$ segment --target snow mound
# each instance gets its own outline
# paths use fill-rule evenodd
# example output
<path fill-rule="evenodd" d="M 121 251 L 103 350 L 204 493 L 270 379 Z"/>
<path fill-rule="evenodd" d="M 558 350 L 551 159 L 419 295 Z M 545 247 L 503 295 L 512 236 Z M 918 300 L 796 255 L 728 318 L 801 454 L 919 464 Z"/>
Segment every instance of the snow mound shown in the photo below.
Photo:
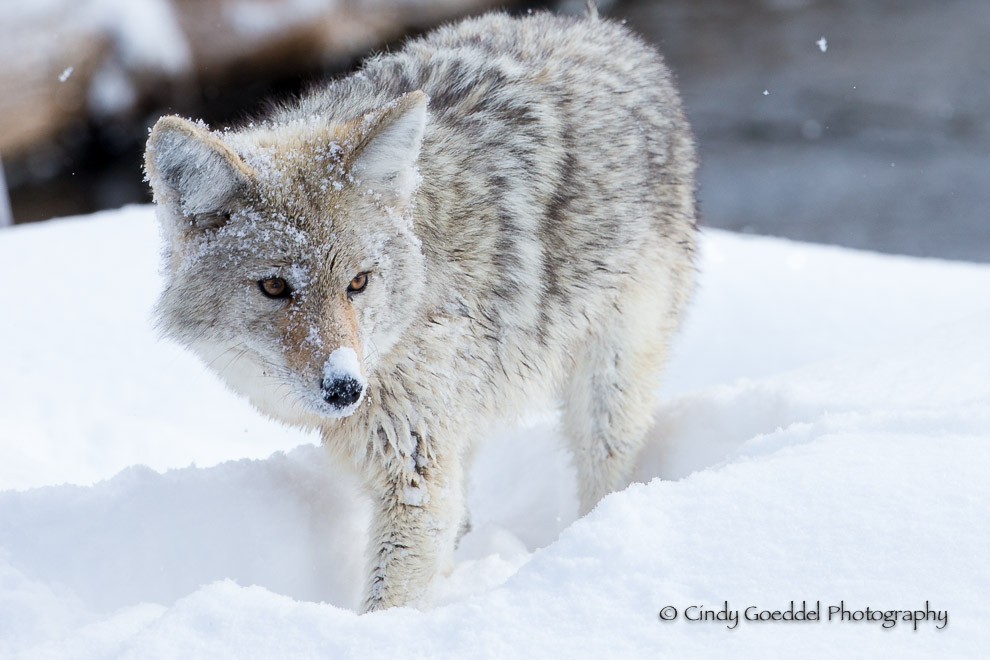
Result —
<path fill-rule="evenodd" d="M 669 369 L 654 427 L 633 484 L 578 521 L 574 478 L 551 412 L 519 428 L 501 428 L 479 452 L 470 495 L 474 528 L 462 541 L 453 570 L 436 583 L 430 607 L 357 615 L 368 510 L 353 481 L 316 446 L 316 437 L 269 422 L 221 386 L 192 356 L 158 338 L 148 319 L 158 287 L 156 230 L 150 208 L 135 208 L 0 232 L 0 255 L 9 283 L 0 289 L 0 374 L 0 657 L 48 658 L 441 657 L 841 657 L 982 657 L 988 643 L 990 467 L 990 267 L 892 257 L 707 231 L 704 236 L 701 286 Z M 746 621 L 745 611 L 788 610 L 792 603 L 821 608 L 821 622 Z M 947 623 L 861 620 L 866 609 L 947 612 Z M 702 610 L 739 612 L 740 622 L 687 620 Z M 829 607 L 842 605 L 850 619 L 828 618 Z"/>

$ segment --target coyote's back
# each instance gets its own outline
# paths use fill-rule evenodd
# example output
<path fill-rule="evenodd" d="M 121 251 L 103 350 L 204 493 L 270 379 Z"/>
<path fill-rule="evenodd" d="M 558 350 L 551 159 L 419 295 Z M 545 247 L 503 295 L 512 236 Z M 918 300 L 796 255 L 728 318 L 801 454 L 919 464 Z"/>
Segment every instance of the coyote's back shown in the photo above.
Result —
<path fill-rule="evenodd" d="M 667 346 L 692 288 L 695 221 L 693 142 L 668 72 L 657 53 L 616 23 L 538 15 L 521 19 L 491 15 L 443 28 L 393 53 L 372 58 L 355 74 L 313 91 L 298 102 L 240 130 L 218 133 L 174 116 L 159 120 L 149 141 L 147 164 L 166 238 L 166 285 L 158 311 L 168 333 L 192 347 L 233 386 L 274 417 L 322 428 L 325 443 L 362 472 L 376 506 L 366 607 L 376 608 L 418 600 L 453 548 L 455 535 L 466 520 L 463 473 L 474 440 L 495 417 L 514 417 L 537 400 L 559 400 L 578 469 L 582 512 L 590 509 L 601 496 L 625 484 L 650 419 Z"/>

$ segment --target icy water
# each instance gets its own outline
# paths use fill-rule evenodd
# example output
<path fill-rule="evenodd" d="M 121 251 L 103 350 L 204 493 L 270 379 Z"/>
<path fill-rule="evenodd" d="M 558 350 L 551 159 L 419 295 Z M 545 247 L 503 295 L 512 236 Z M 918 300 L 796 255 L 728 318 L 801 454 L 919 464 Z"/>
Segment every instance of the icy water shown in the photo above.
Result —
<path fill-rule="evenodd" d="M 840 2 L 836 0 L 629 0 L 610 3 L 599 0 L 605 14 L 622 20 L 660 46 L 677 77 L 699 142 L 702 161 L 700 194 L 704 221 L 708 226 L 888 252 L 990 262 L 990 40 L 990 4 L 982 0 L 948 0 L 938 3 L 923 0 Z M 22 222 L 93 211 L 148 199 L 140 174 L 141 144 L 147 127 L 161 112 L 151 111 L 131 124 L 119 123 L 94 132 L 82 128 L 67 139 L 83 146 L 63 152 L 49 150 L 8 168 L 12 199 L 15 221 Z M 260 106 L 265 98 L 291 93 L 319 75 L 311 71 L 280 81 L 262 81 L 233 90 L 215 90 L 178 111 L 226 122 Z M 22 185 L 31 172 L 46 176 L 43 183 Z M 563 10 L 584 6 L 583 0 L 567 3 Z"/>

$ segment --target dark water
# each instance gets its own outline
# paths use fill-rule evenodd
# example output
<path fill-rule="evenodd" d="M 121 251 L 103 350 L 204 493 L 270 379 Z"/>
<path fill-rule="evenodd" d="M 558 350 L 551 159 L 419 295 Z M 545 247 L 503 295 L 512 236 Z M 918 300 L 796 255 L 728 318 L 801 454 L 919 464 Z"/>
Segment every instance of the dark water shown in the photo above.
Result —
<path fill-rule="evenodd" d="M 607 16 L 622 19 L 661 48 L 678 79 L 699 143 L 702 160 L 700 197 L 706 225 L 902 254 L 990 261 L 990 41 L 990 4 L 983 0 L 901 1 L 775 0 L 628 0 L 601 4 Z M 15 221 L 26 222 L 149 201 L 140 173 L 141 151 L 148 126 L 165 111 L 200 117 L 217 124 L 230 123 L 262 107 L 263 100 L 288 96 L 333 71 L 304 71 L 276 80 L 242 80 L 222 89 L 209 88 L 173 107 L 147 107 L 130 121 L 100 125 L 84 122 L 63 136 L 59 145 L 7 166 Z M 584 1 L 564 3 L 566 11 L 583 6 Z M 828 41 L 824 53 L 817 43 L 822 36 Z"/>
<path fill-rule="evenodd" d="M 645 31 L 663 50 L 678 76 L 702 155 L 701 204 L 708 223 L 719 227 L 905 254 L 990 262 L 990 39 L 990 4 L 982 0 L 894 0 L 838 1 L 790 0 L 677 2 L 623 3 L 631 25 Z M 817 42 L 824 36 L 827 43 L 823 53 Z"/>

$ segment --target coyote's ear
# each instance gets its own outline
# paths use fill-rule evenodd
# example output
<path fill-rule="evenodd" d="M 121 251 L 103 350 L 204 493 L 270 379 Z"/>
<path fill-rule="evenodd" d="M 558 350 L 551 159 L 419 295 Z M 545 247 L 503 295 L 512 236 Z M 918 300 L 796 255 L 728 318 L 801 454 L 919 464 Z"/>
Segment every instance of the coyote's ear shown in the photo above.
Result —
<path fill-rule="evenodd" d="M 384 203 L 399 208 L 407 207 L 418 182 L 416 166 L 426 122 L 428 98 L 422 90 L 406 94 L 366 117 L 361 130 L 363 134 L 356 151 L 353 163 L 353 171 L 356 177 L 381 195 Z"/>
<path fill-rule="evenodd" d="M 250 170 L 240 157 L 229 147 L 203 127 L 180 117 L 168 116 L 158 120 L 151 132 L 147 145 L 145 157 L 146 176 L 152 186 L 156 202 L 172 206 L 184 216 L 211 216 L 222 217 L 222 213 L 229 209 L 229 204 L 248 184 Z"/>

